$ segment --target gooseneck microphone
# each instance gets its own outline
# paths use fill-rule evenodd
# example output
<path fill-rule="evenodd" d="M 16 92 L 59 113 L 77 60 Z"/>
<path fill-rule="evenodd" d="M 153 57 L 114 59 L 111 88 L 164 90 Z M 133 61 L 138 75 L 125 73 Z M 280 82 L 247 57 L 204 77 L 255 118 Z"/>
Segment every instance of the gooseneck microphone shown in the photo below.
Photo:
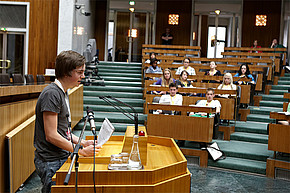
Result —
<path fill-rule="evenodd" d="M 95 131 L 96 128 L 94 119 L 94 115 L 93 110 L 89 109 L 88 105 L 87 107 L 87 113 L 88 121 L 89 121 L 92 132 L 95 136 L 96 132 Z"/>

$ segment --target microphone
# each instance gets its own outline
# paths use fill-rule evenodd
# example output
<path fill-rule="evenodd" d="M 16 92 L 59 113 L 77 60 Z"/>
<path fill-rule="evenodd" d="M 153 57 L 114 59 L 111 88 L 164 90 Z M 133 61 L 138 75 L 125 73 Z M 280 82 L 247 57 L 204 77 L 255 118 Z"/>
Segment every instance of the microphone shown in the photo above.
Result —
<path fill-rule="evenodd" d="M 95 135 L 95 128 L 96 128 L 94 119 L 94 115 L 93 110 L 89 109 L 88 105 L 87 107 L 87 112 L 88 120 L 90 124 L 91 129 L 93 134 Z"/>

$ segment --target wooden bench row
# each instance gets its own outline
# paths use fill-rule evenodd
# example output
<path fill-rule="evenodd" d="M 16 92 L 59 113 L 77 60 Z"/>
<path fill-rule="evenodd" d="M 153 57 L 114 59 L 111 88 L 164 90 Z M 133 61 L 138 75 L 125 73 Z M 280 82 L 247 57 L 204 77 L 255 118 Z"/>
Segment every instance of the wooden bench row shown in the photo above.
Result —
<path fill-rule="evenodd" d="M 237 101 L 237 91 L 235 90 L 224 90 L 216 89 L 214 94 L 228 94 L 234 96 L 231 98 L 217 98 L 215 99 L 219 100 L 222 106 L 220 117 L 221 119 L 230 120 L 234 120 L 235 118 L 235 112 Z M 193 105 L 199 100 L 205 99 L 205 97 L 204 97 L 183 96 L 183 106 L 186 106 Z M 181 93 L 200 93 L 205 94 L 206 92 L 206 88 L 180 88 L 177 90 Z M 153 98 L 157 96 L 161 96 L 162 95 L 158 95 L 147 93 L 145 95 L 145 102 L 144 111 L 147 115 L 149 113 L 148 109 L 147 104 L 151 104 L 153 100 Z M 148 92 L 149 91 L 167 91 L 170 90 L 166 87 L 161 87 L 151 86 L 146 88 Z"/>

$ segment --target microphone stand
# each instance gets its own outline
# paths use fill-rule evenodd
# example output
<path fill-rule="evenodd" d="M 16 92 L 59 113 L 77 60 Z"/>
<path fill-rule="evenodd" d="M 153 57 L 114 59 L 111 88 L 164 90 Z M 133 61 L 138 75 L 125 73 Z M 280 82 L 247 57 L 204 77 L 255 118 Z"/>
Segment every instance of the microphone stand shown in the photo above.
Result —
<path fill-rule="evenodd" d="M 117 110 L 127 117 L 131 120 L 134 121 L 135 129 L 135 135 L 138 135 L 138 115 L 135 109 L 130 105 L 119 100 L 114 97 L 110 96 L 100 96 L 99 98 L 103 100 L 107 103 L 112 106 Z M 130 108 L 133 112 L 134 114 L 131 113 L 124 109 L 120 106 L 113 102 L 110 100 L 112 100 Z"/>
<path fill-rule="evenodd" d="M 88 121 L 88 117 L 85 118 L 84 126 L 80 135 L 79 138 L 78 142 L 74 148 L 74 150 L 72 154 L 71 155 L 71 161 L 72 159 L 69 170 L 64 181 L 64 185 L 68 185 L 68 183 L 70 179 L 71 174 L 74 162 L 75 164 L 75 192 L 77 193 L 78 191 L 78 170 L 79 166 L 78 159 L 79 157 L 78 152 L 80 148 L 81 145 L 80 144 L 83 137 L 83 136 L 87 121 Z"/>

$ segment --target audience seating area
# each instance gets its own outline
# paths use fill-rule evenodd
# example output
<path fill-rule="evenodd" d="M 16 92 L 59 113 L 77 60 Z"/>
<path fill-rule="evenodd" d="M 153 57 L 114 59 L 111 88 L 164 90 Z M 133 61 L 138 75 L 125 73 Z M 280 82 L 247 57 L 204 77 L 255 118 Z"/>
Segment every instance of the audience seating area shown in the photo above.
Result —
<path fill-rule="evenodd" d="M 283 68 L 286 64 L 286 48 L 260 48 L 256 49 L 248 48 L 225 48 L 223 54 L 225 58 L 210 58 L 190 57 L 190 66 L 195 69 L 196 75 L 187 78 L 194 81 L 191 85 L 195 88 L 179 88 L 178 93 L 205 93 L 206 88 L 217 88 L 220 83 L 205 83 L 204 80 L 214 80 L 222 82 L 224 76 L 208 76 L 204 75 L 205 71 L 210 69 L 209 63 L 213 61 L 217 64 L 217 68 L 222 74 L 229 72 L 233 75 L 237 73 L 241 64 L 248 63 L 250 70 L 256 81 L 256 85 L 240 85 L 240 90 L 235 91 L 235 96 L 228 99 L 222 98 L 216 98 L 222 104 L 220 119 L 225 120 L 230 120 L 228 125 L 221 124 L 219 131 L 224 132 L 224 140 L 229 140 L 229 144 L 235 145 L 235 136 L 240 134 L 240 126 L 244 124 L 246 128 L 248 124 L 254 125 L 249 127 L 255 127 L 260 123 L 251 123 L 255 108 L 251 105 L 263 105 L 262 98 L 266 98 L 265 94 L 271 94 L 271 88 L 278 88 L 280 80 L 278 76 L 284 76 L 284 72 Z M 163 76 L 162 74 L 144 74 L 144 100 L 145 98 L 144 112 L 148 114 L 147 126 L 147 130 L 157 135 L 165 136 L 170 136 L 180 140 L 186 140 L 194 142 L 207 142 L 207 140 L 202 140 L 198 137 L 208 136 L 195 131 L 190 134 L 185 131 L 191 131 L 193 126 L 190 124 L 184 124 L 186 119 L 193 118 L 190 122 L 195 118 L 187 116 L 189 104 L 194 104 L 201 99 L 206 99 L 203 97 L 183 96 L 183 105 L 179 107 L 171 107 L 167 105 L 162 105 L 154 104 L 154 98 L 162 95 L 154 95 L 151 91 L 169 91 L 167 87 L 153 86 L 157 79 Z M 166 50 L 170 46 L 164 47 L 155 45 L 154 48 L 144 44 L 143 49 L 143 61 L 142 68 L 143 74 L 150 64 L 144 63 L 145 59 L 149 59 L 149 53 L 154 52 L 160 63 L 157 65 L 163 69 L 170 68 L 174 79 L 179 79 L 179 75 L 175 75 L 176 69 L 183 65 L 183 59 L 188 57 L 184 55 L 167 55 Z M 275 157 L 267 156 L 262 159 L 267 167 L 261 166 L 258 173 L 265 174 L 270 177 L 275 178 L 275 168 L 280 168 L 290 170 L 290 160 L 282 162 L 275 160 Z M 270 150 L 290 153 L 287 149 L 289 145 L 278 139 L 290 138 L 289 133 L 282 132 L 283 137 L 279 132 L 274 135 L 273 130 L 269 136 L 269 150 L 264 149 L 266 155 L 271 155 Z M 186 144 L 186 148 L 181 147 L 182 152 L 186 155 L 199 157 L 201 163 L 218 167 L 222 167 L 234 169 L 229 162 L 236 159 L 228 158 L 227 161 L 211 162 L 204 162 L 205 157 L 198 149 L 190 148 Z M 181 111 L 181 115 L 161 115 L 149 113 L 152 109 L 163 109 Z M 282 145 L 282 150 L 273 148 L 270 144 L 274 139 Z M 244 171 L 251 171 L 251 169 L 239 166 L 234 167 Z M 219 141 L 225 149 L 230 149 L 230 147 L 224 146 L 225 142 Z M 175 131 L 171 133 L 171 126 L 174 125 Z M 255 151 L 255 145 L 248 144 L 252 146 L 251 150 Z M 233 81 L 237 81 L 239 77 L 233 77 Z M 273 124 L 270 128 L 279 126 L 281 125 Z M 221 91 L 217 89 L 215 91 L 217 95 Z M 273 112 L 269 119 L 274 119 Z M 290 98 L 286 92 L 283 96 Z M 241 103 L 246 104 L 246 107 L 239 105 Z M 245 137 L 245 141 L 250 141 L 252 140 Z M 271 113 L 271 107 L 266 111 Z M 289 130 L 289 126 L 283 126 L 286 128 Z M 278 112 L 274 107 L 273 111 Z M 282 119 L 289 119 L 284 116 Z M 285 109 L 287 104 L 283 104 Z M 252 160 L 251 164 L 256 162 Z M 266 99 L 270 100 L 271 96 Z M 155 50 L 163 50 L 159 52 Z M 275 101 L 276 96 L 273 96 Z M 247 155 L 247 152 L 242 153 Z M 244 120 L 244 122 L 237 120 Z M 254 136 L 249 135 L 250 138 Z M 228 153 L 232 156 L 232 153 Z"/>

